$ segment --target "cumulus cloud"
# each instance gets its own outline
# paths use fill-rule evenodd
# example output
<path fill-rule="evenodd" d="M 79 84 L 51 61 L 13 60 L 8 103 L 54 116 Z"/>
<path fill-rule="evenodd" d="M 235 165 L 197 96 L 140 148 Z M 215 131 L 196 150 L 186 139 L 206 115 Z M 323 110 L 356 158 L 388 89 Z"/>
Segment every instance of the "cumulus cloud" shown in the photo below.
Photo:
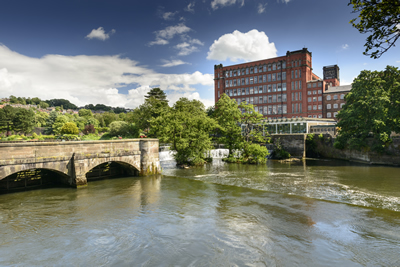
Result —
<path fill-rule="evenodd" d="M 175 46 L 176 49 L 180 51 L 179 52 L 178 55 L 183 56 L 188 55 L 199 50 L 197 45 L 203 46 L 204 44 L 204 43 L 197 39 L 192 39 L 188 38 L 190 39 L 186 42 L 186 41 Z"/>
<path fill-rule="evenodd" d="M 149 45 L 164 45 L 169 43 L 167 40 L 172 38 L 177 35 L 186 33 L 187 32 L 191 31 L 191 28 L 188 27 L 182 23 L 179 24 L 174 26 L 169 26 L 166 28 L 162 30 L 158 31 L 155 32 L 156 36 L 156 40 L 149 43 Z"/>
<path fill-rule="evenodd" d="M 162 17 L 163 17 L 164 20 L 174 20 L 174 17 L 176 13 L 177 15 L 178 11 L 174 12 L 167 12 L 163 13 Z"/>
<path fill-rule="evenodd" d="M 93 39 L 97 39 L 105 41 L 106 40 L 110 38 L 110 35 L 114 34 L 116 32 L 115 29 L 112 29 L 109 33 L 105 33 L 103 27 L 99 27 L 98 29 L 93 29 L 85 38 L 89 39 L 89 40 Z"/>
<path fill-rule="evenodd" d="M 210 46 L 207 59 L 225 61 L 228 59 L 233 62 L 240 60 L 250 61 L 276 57 L 277 55 L 277 50 L 273 42 L 270 43 L 267 35 L 262 31 L 260 32 L 254 29 L 246 33 L 243 33 L 237 30 L 232 33 L 223 35 Z"/>
<path fill-rule="evenodd" d="M 267 4 L 265 3 L 266 4 L 259 3 L 257 8 L 258 14 L 261 14 L 265 12 L 265 9 Z"/>
<path fill-rule="evenodd" d="M 38 97 L 42 99 L 61 98 L 67 99 L 79 106 L 91 103 L 95 104 L 100 103 L 108 105 L 133 108 L 143 103 L 145 94 L 153 87 L 159 87 L 175 95 L 195 94 L 194 85 L 213 86 L 213 75 L 198 72 L 181 74 L 168 74 L 158 73 L 141 65 L 136 61 L 116 55 L 110 56 L 93 56 L 81 55 L 75 56 L 53 55 L 46 55 L 40 58 L 29 57 L 11 50 L 4 45 L 0 45 L 0 97 L 7 97 L 11 95 L 30 97 Z M 127 94 L 121 94 L 119 89 L 123 87 L 129 89 Z"/>
<path fill-rule="evenodd" d="M 164 64 L 160 66 L 165 67 L 170 67 L 186 64 L 190 64 L 190 63 L 182 61 L 183 60 L 162 60 L 162 61 Z"/>
<path fill-rule="evenodd" d="M 236 2 L 236 0 L 214 0 L 211 2 L 211 6 L 213 10 L 215 10 L 219 8 L 219 7 L 223 7 L 235 4 Z M 243 6 L 244 2 L 244 0 L 242 3 Z"/>
<path fill-rule="evenodd" d="M 186 8 L 183 9 L 186 11 L 194 13 L 194 10 L 195 2 L 191 2 L 191 4 L 190 2 Z"/>
<path fill-rule="evenodd" d="M 344 44 L 341 46 L 342 50 L 345 50 L 349 48 L 349 45 L 348 44 Z"/>

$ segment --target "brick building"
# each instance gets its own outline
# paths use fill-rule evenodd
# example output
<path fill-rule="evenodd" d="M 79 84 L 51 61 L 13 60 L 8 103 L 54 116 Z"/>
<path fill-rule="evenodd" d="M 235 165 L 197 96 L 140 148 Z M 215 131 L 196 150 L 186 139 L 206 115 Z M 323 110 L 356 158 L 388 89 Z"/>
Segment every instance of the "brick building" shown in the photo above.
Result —
<path fill-rule="evenodd" d="M 323 94 L 323 117 L 326 118 L 336 118 L 336 116 L 341 109 L 345 103 L 345 102 L 344 98 L 346 94 L 350 92 L 351 88 L 352 88 L 351 85 L 345 85 L 343 86 L 334 86 L 332 87 L 328 86 L 326 91 Z"/>
<path fill-rule="evenodd" d="M 224 92 L 239 103 L 246 102 L 254 105 L 256 111 L 270 119 L 307 117 L 316 118 L 323 118 L 323 95 L 327 85 L 336 86 L 340 86 L 339 77 L 339 68 L 337 65 L 324 67 L 324 79 L 322 79 L 312 72 L 312 54 L 305 47 L 301 50 L 293 51 L 288 51 L 285 56 L 228 66 L 214 65 L 215 99 L 216 103 Z"/>

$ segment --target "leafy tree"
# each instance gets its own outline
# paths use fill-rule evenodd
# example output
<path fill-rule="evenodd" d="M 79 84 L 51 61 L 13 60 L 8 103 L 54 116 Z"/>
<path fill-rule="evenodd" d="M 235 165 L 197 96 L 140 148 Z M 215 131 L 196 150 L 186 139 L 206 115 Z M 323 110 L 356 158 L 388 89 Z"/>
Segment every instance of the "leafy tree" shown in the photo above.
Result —
<path fill-rule="evenodd" d="M 45 112 L 37 111 L 35 114 L 35 119 L 34 119 L 36 128 L 37 127 L 45 127 L 49 118 L 49 114 Z"/>
<path fill-rule="evenodd" d="M 217 130 L 218 140 L 219 143 L 225 144 L 226 148 L 229 149 L 229 156 L 227 157 L 232 157 L 234 150 L 239 150 L 243 148 L 243 137 L 241 133 L 241 128 L 240 124 L 242 115 L 241 111 L 238 108 L 237 102 L 229 97 L 224 93 L 218 101 L 215 106 L 215 110 L 213 116 L 216 120 L 220 126 Z"/>
<path fill-rule="evenodd" d="M 32 110 L 28 110 L 23 108 L 17 108 L 14 119 L 13 120 L 13 127 L 15 131 L 26 133 L 30 133 L 33 129 L 35 125 L 35 119 L 34 121 L 35 115 L 35 114 Z"/>
<path fill-rule="evenodd" d="M 196 100 L 191 101 L 186 98 L 180 98 L 174 105 L 172 109 L 168 112 L 161 113 L 158 117 L 151 120 L 152 127 L 158 134 L 158 136 L 162 142 L 172 143 L 172 149 L 176 151 L 175 158 L 178 164 L 200 165 L 205 163 L 207 152 L 213 148 L 211 139 L 209 133 L 217 127 L 217 124 L 215 120 L 207 116 L 204 106 L 200 101 Z"/>
<path fill-rule="evenodd" d="M 80 109 L 78 112 L 79 116 L 82 117 L 93 117 L 92 111 L 88 109 Z"/>
<path fill-rule="evenodd" d="M 168 102 L 160 100 L 154 97 L 149 97 L 151 98 L 146 99 L 144 104 L 141 105 L 133 111 L 133 115 L 135 124 L 141 129 L 146 130 L 149 132 L 151 127 L 151 120 L 158 118 L 162 114 L 169 110 Z M 151 129 L 150 136 L 156 137 L 157 133 L 155 129 Z"/>
<path fill-rule="evenodd" d="M 45 109 L 49 107 L 49 104 L 45 102 L 42 101 L 38 103 L 41 108 Z"/>
<path fill-rule="evenodd" d="M 65 123 L 69 122 L 69 118 L 67 116 L 63 115 L 58 115 L 56 119 L 53 125 L 52 124 L 52 129 L 54 133 L 58 135 L 61 134 L 61 130 Z"/>
<path fill-rule="evenodd" d="M 110 124 L 110 135 L 114 136 L 129 137 L 138 137 L 139 133 L 139 128 L 133 123 L 129 123 L 122 121 L 115 121 Z"/>
<path fill-rule="evenodd" d="M 396 67 L 387 66 L 385 71 L 371 71 L 363 70 L 360 74 L 353 82 L 351 92 L 346 95 L 346 103 L 337 116 L 339 120 L 337 126 L 340 130 L 335 145 L 338 148 L 348 147 L 351 149 L 361 149 L 370 147 L 367 141 L 367 137 L 373 137 L 372 149 L 382 152 L 385 146 L 387 146 L 392 140 L 390 136 L 392 132 L 400 132 L 400 72 Z"/>
<path fill-rule="evenodd" d="M 255 111 L 253 105 L 242 102 L 239 107 L 244 110 L 241 120 L 242 129 L 242 133 L 244 140 L 243 148 L 242 157 L 245 162 L 254 163 L 266 163 L 266 158 L 269 154 L 268 149 L 264 146 L 262 146 L 258 143 L 264 143 L 268 141 L 267 137 L 263 135 L 263 126 L 262 122 L 263 118 L 263 115 Z"/>
<path fill-rule="evenodd" d="M 104 121 L 105 125 L 105 126 L 109 126 L 113 121 L 117 121 L 118 119 L 118 115 L 114 114 L 116 113 L 110 112 L 106 112 L 102 114 L 102 117 Z"/>
<path fill-rule="evenodd" d="M 74 122 L 66 122 L 61 128 L 60 133 L 63 134 L 75 134 L 75 135 L 79 133 L 79 130 L 77 126 Z"/>
<path fill-rule="evenodd" d="M 15 115 L 16 109 L 8 105 L 7 105 L 2 109 L 0 109 L 0 129 L 2 130 L 6 130 L 6 135 L 9 136 L 9 132 L 13 129 L 13 122 Z"/>
<path fill-rule="evenodd" d="M 153 88 L 147 93 L 146 97 L 145 95 L 146 100 L 151 98 L 152 97 L 153 97 L 158 100 L 168 103 L 165 92 L 159 88 Z"/>
<path fill-rule="evenodd" d="M 366 39 L 364 55 L 368 55 L 372 58 L 378 58 L 393 46 L 400 36 L 400 2 L 397 0 L 350 0 L 349 5 L 353 5 L 353 13 L 360 13 L 358 18 L 353 19 L 349 22 L 361 33 L 367 33 L 371 34 Z M 371 50 L 375 49 L 375 51 Z"/>
<path fill-rule="evenodd" d="M 59 107 L 61 106 L 66 109 L 77 109 L 78 107 L 70 102 L 69 100 L 63 99 L 52 99 L 50 100 L 46 100 L 45 102 L 49 104 L 52 107 Z"/>

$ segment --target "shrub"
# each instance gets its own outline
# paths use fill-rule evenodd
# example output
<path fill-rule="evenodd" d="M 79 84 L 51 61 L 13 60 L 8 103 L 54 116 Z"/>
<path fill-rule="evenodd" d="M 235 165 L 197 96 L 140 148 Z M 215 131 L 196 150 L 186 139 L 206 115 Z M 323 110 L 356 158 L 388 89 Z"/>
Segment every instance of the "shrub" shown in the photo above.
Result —
<path fill-rule="evenodd" d="M 70 134 L 75 135 L 79 133 L 79 130 L 77 126 L 74 122 L 66 122 L 61 128 L 60 134 Z"/>
<path fill-rule="evenodd" d="M 84 126 L 83 134 L 87 135 L 88 134 L 92 134 L 96 132 L 95 127 L 93 124 L 89 124 Z"/>

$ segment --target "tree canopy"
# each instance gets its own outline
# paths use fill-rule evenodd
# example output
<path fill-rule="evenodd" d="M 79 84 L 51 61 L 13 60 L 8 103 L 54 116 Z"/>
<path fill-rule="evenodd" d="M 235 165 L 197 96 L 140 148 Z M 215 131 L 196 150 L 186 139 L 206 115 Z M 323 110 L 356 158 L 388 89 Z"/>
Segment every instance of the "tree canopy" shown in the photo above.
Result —
<path fill-rule="evenodd" d="M 146 100 L 152 97 L 156 98 L 158 100 L 168 103 L 165 92 L 159 88 L 152 88 L 145 96 Z"/>
<path fill-rule="evenodd" d="M 393 46 L 400 36 L 400 1 L 396 0 L 350 0 L 349 5 L 353 5 L 353 13 L 359 13 L 358 18 L 353 19 L 349 22 L 361 33 L 371 34 L 366 39 L 364 55 L 368 55 L 372 58 L 378 58 L 380 57 Z"/>
<path fill-rule="evenodd" d="M 351 92 L 345 96 L 346 103 L 337 116 L 339 120 L 337 127 L 339 127 L 339 134 L 335 146 L 339 148 L 349 147 L 351 149 L 355 149 L 372 148 L 373 150 L 380 151 L 392 141 L 391 136 L 392 132 L 400 133 L 400 71 L 396 67 L 387 66 L 384 71 L 371 71 L 363 70 L 353 83 Z M 367 137 L 373 137 L 373 144 L 367 143 Z"/>

